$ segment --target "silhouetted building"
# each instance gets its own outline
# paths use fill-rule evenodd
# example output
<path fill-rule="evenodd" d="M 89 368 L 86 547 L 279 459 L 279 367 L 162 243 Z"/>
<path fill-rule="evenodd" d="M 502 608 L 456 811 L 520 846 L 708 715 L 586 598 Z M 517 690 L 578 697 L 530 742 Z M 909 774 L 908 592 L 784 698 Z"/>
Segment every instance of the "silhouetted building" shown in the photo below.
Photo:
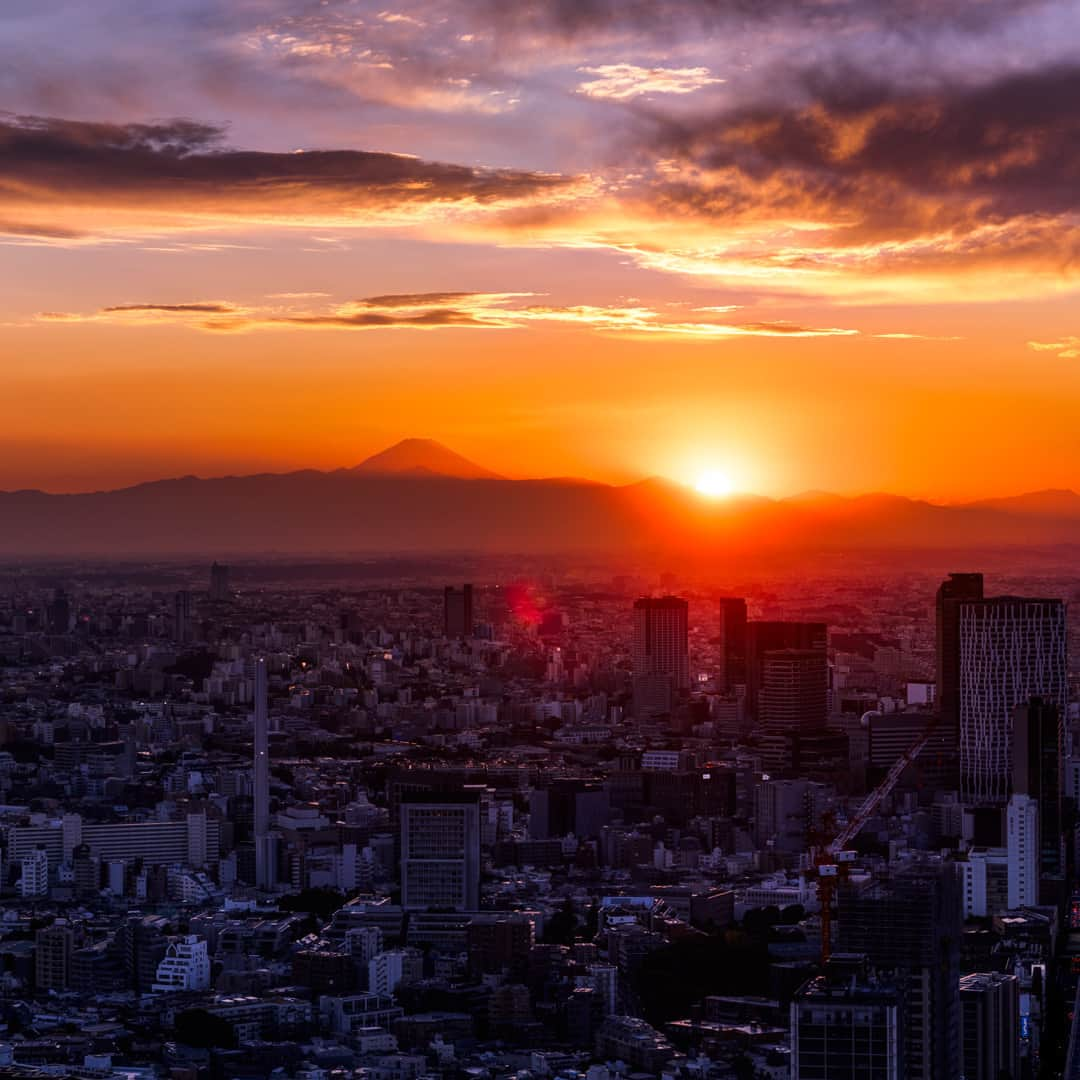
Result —
<path fill-rule="evenodd" d="M 719 647 L 722 660 L 722 689 L 731 690 L 736 686 L 746 684 L 746 654 L 747 608 L 745 599 L 737 597 L 723 597 L 718 600 L 719 616 Z"/>
<path fill-rule="evenodd" d="M 936 700 L 943 727 L 952 732 L 954 743 L 959 746 L 960 700 L 960 604 L 965 601 L 982 600 L 984 585 L 982 573 L 952 573 L 939 587 L 936 596 Z"/>
<path fill-rule="evenodd" d="M 684 599 L 669 596 L 660 598 L 641 598 L 635 602 L 632 653 L 634 680 L 633 690 L 635 711 L 642 716 L 660 715 L 671 710 L 674 697 L 689 690 L 690 680 L 688 638 L 688 604 Z"/>
<path fill-rule="evenodd" d="M 797 731 L 819 731 L 824 729 L 827 719 L 828 671 L 826 654 L 820 650 L 783 649 L 766 652 L 761 659 L 762 678 L 758 703 L 760 724 L 762 729 L 771 734 L 785 734 Z"/>
<path fill-rule="evenodd" d="M 474 622 L 473 597 L 473 585 L 465 584 L 460 590 L 449 586 L 444 589 L 444 635 L 448 638 L 469 638 L 473 636 Z"/>
<path fill-rule="evenodd" d="M 1067 874 L 1066 839 L 1072 816 L 1064 802 L 1064 727 L 1062 710 L 1040 698 L 1035 698 L 1015 709 L 1013 717 L 1013 793 L 1031 796 L 1038 808 L 1038 872 L 1040 880 L 1040 903 L 1057 903 L 1064 899 L 1063 890 Z"/>
<path fill-rule="evenodd" d="M 746 624 L 746 706 L 748 714 L 755 719 L 760 718 L 760 697 L 764 682 L 765 657 L 767 653 L 785 650 L 815 651 L 827 660 L 827 626 L 822 622 L 751 621 Z"/>
<path fill-rule="evenodd" d="M 186 590 L 181 590 L 174 595 L 173 620 L 173 636 L 175 641 L 179 643 L 185 643 L 192 640 L 192 600 L 191 593 Z"/>
<path fill-rule="evenodd" d="M 1019 1080 L 1019 991 L 1017 978 L 1013 975 L 995 972 L 968 974 L 960 982 L 963 1080 Z"/>
<path fill-rule="evenodd" d="M 210 601 L 217 602 L 223 602 L 231 598 L 229 566 L 214 562 L 211 567 L 208 593 Z"/>
<path fill-rule="evenodd" d="M 46 620 L 49 634 L 62 635 L 68 633 L 70 622 L 70 603 L 63 590 L 57 589 L 53 599 L 46 606 Z"/>
<path fill-rule="evenodd" d="M 960 1074 L 959 1045 L 959 950 L 962 908 L 957 869 L 951 864 L 924 862 L 904 867 L 891 877 L 839 890 L 840 945 L 844 952 L 866 954 L 875 971 L 895 981 L 904 998 L 905 1080 L 952 1080 Z"/>

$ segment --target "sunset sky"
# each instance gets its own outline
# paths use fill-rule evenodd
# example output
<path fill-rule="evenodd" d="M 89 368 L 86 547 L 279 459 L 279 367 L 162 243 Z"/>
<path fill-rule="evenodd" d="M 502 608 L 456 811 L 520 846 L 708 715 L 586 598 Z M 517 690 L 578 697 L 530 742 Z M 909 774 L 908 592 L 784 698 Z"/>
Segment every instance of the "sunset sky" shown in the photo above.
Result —
<path fill-rule="evenodd" d="M 7 0 L 0 9 L 0 109 L 0 489 L 93 490 L 167 476 L 348 466 L 404 436 L 429 436 L 508 476 L 579 476 L 620 483 L 659 473 L 686 482 L 716 470 L 741 489 L 779 496 L 807 489 L 893 492 L 949 500 L 1080 484 L 1080 7 L 1074 0 L 174 0 Z"/>

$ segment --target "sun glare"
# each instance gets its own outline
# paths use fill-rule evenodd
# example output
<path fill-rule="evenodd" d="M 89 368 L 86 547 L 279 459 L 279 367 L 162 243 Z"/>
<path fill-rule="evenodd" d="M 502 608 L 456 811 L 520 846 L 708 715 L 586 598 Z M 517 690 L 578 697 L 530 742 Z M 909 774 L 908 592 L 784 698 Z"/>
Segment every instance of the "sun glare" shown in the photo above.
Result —
<path fill-rule="evenodd" d="M 694 483 L 695 490 L 701 495 L 711 498 L 721 498 L 731 495 L 734 490 L 732 478 L 727 472 L 717 469 L 710 469 L 700 473 Z"/>

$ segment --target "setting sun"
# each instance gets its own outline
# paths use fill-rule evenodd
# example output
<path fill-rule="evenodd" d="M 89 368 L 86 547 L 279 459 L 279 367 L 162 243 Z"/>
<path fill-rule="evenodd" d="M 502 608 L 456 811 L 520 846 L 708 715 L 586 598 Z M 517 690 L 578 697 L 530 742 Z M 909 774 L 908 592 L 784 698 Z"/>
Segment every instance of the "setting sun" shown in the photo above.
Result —
<path fill-rule="evenodd" d="M 712 498 L 720 498 L 732 494 L 734 489 L 732 478 L 727 472 L 717 469 L 710 469 L 699 474 L 694 483 L 695 490 L 701 495 Z"/>

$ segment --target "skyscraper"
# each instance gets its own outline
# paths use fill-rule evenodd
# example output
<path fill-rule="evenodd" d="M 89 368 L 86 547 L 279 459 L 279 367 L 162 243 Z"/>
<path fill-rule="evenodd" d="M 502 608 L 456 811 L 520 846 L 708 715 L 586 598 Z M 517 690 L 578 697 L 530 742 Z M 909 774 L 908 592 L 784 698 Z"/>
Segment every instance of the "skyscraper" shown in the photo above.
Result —
<path fill-rule="evenodd" d="M 723 597 L 718 600 L 719 616 L 719 646 L 722 666 L 721 671 L 721 681 L 723 689 L 730 690 L 746 681 L 746 654 L 747 608 L 745 599 L 737 597 Z"/>
<path fill-rule="evenodd" d="M 46 605 L 46 617 L 47 627 L 50 634 L 60 635 L 68 633 L 70 622 L 70 603 L 63 589 L 57 589 L 51 602 Z"/>
<path fill-rule="evenodd" d="M 269 739 L 267 671 L 265 658 L 255 659 L 254 676 L 254 835 L 256 862 L 256 884 L 261 888 L 271 888 L 276 878 L 276 870 L 273 854 L 273 841 L 270 834 L 269 775 Z"/>
<path fill-rule="evenodd" d="M 904 996 L 905 1080 L 952 1080 L 959 1075 L 959 953 L 962 907 L 958 876 L 954 865 L 929 861 L 910 864 L 888 878 L 840 889 L 839 898 L 840 947 L 846 952 L 867 954 L 873 968 L 896 981 Z"/>
<path fill-rule="evenodd" d="M 966 803 L 1004 805 L 1012 787 L 1012 725 L 1014 708 L 1037 696 L 1063 709 L 1067 695 L 1065 606 L 1060 600 L 1007 597 L 959 602 L 960 662 L 960 750 L 961 790 Z"/>
<path fill-rule="evenodd" d="M 1030 702 L 1016 707 L 1013 717 L 1013 793 L 1030 796 L 1038 806 L 1039 854 L 1040 904 L 1060 901 L 1067 870 L 1065 836 L 1068 826 L 1064 795 L 1064 727 L 1062 710 L 1040 698 L 1033 698 Z"/>
<path fill-rule="evenodd" d="M 762 729 L 771 734 L 786 734 L 798 731 L 819 731 L 824 729 L 827 719 L 827 703 L 828 681 L 827 657 L 823 651 L 808 649 L 784 649 L 766 652 L 762 659 L 762 683 L 759 694 L 759 719 Z"/>
<path fill-rule="evenodd" d="M 764 680 L 764 664 L 766 653 L 791 649 L 816 651 L 827 659 L 827 624 L 816 622 L 752 621 L 746 625 L 746 706 L 748 714 L 755 719 L 760 716 L 760 705 L 759 700 Z"/>
<path fill-rule="evenodd" d="M 460 590 L 449 586 L 444 589 L 444 635 L 448 638 L 469 638 L 473 636 L 474 621 L 473 602 L 473 585 L 465 584 Z"/>
<path fill-rule="evenodd" d="M 192 600 L 191 593 L 186 590 L 179 590 L 174 597 L 173 626 L 173 638 L 178 643 L 186 643 L 192 639 L 191 625 L 192 609 Z"/>
<path fill-rule="evenodd" d="M 984 585 L 982 573 L 952 573 L 939 587 L 936 596 L 936 700 L 943 727 L 953 733 L 953 741 L 958 745 L 959 733 L 960 637 L 960 604 L 965 601 L 982 600 Z"/>
<path fill-rule="evenodd" d="M 479 793 L 473 791 L 457 792 L 404 792 L 401 797 L 401 871 L 402 905 L 407 909 L 437 908 L 459 910 L 475 910 L 479 907 L 480 829 Z"/>
<path fill-rule="evenodd" d="M 688 690 L 690 683 L 688 642 L 688 605 L 685 600 L 672 596 L 659 598 L 641 598 L 635 602 L 632 656 L 635 675 L 664 675 L 671 678 L 674 688 L 678 691 Z"/>
<path fill-rule="evenodd" d="M 1024 794 L 1015 794 L 1009 798 L 1006 810 L 1006 843 L 1008 859 L 1008 908 L 1013 909 L 1038 904 L 1039 832 L 1038 808 L 1034 799 Z"/>
<path fill-rule="evenodd" d="M 214 562 L 211 567 L 208 595 L 210 600 L 216 602 L 223 602 L 230 598 L 229 566 Z"/>
<path fill-rule="evenodd" d="M 1020 1077 L 1019 1046 L 1019 996 L 1018 981 L 1015 975 L 996 972 L 968 974 L 960 982 L 963 1080 L 997 1080 Z"/>

